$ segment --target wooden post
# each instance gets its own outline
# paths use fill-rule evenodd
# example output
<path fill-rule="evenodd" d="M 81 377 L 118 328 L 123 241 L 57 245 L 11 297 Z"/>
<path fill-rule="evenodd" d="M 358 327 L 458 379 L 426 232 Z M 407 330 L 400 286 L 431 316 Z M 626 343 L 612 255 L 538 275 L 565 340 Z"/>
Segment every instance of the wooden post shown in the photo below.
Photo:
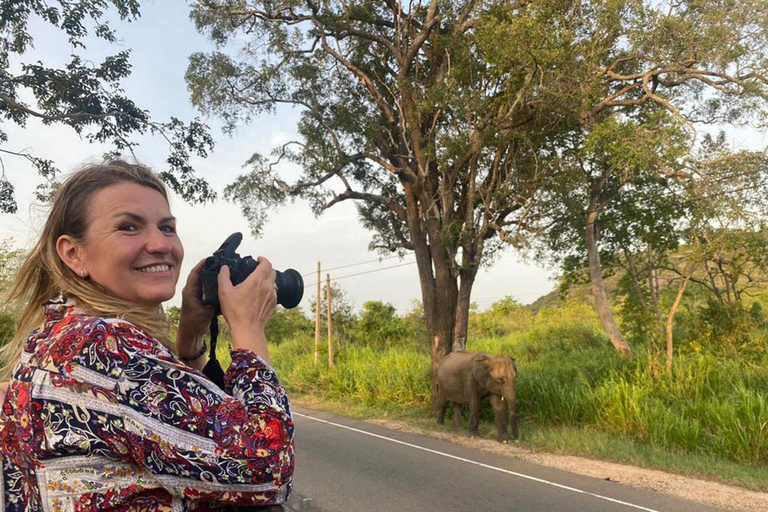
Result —
<path fill-rule="evenodd" d="M 315 342 L 314 361 L 315 367 L 318 363 L 319 359 L 319 350 L 320 328 L 321 295 L 321 265 L 318 261 L 317 268 L 317 284 L 316 307 L 315 336 Z"/>
<path fill-rule="evenodd" d="M 330 279 L 330 275 L 327 273 L 326 290 L 327 312 L 327 323 L 328 345 L 328 362 L 329 366 L 334 366 L 334 358 L 332 336 L 332 300 Z"/>

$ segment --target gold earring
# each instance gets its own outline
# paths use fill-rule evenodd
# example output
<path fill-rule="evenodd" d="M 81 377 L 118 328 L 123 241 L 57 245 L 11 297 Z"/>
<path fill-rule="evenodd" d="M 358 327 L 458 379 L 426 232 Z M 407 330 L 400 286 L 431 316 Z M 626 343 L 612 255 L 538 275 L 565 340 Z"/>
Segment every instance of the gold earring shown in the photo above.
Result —
<path fill-rule="evenodd" d="M 79 274 L 80 272 L 80 277 L 84 279 L 85 277 L 85 273 L 84 269 L 81 268 Z"/>

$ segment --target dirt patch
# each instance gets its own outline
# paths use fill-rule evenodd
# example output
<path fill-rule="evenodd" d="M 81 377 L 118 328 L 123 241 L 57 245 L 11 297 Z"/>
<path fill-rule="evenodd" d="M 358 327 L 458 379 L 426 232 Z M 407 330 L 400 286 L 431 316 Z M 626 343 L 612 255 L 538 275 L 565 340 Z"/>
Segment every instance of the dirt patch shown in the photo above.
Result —
<path fill-rule="evenodd" d="M 650 489 L 687 500 L 704 504 L 723 509 L 744 512 L 768 511 L 768 493 L 755 492 L 715 482 L 654 470 L 574 456 L 536 452 L 510 444 L 502 444 L 492 440 L 473 438 L 455 434 L 423 430 L 399 421 L 375 419 L 368 422 L 392 429 L 436 438 L 497 454 L 514 457 L 541 465 L 601 479 L 606 479 L 626 485 Z"/>

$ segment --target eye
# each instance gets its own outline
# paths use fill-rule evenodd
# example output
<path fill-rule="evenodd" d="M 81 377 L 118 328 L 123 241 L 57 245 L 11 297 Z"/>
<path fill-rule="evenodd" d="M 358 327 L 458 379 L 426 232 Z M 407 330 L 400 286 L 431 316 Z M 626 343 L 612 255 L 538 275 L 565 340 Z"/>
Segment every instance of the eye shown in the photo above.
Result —
<path fill-rule="evenodd" d="M 177 231 L 175 226 L 173 225 L 162 225 L 164 226 L 160 226 L 160 230 L 168 234 L 175 234 Z"/>
<path fill-rule="evenodd" d="M 121 224 L 118 229 L 121 231 L 134 232 L 138 230 L 138 226 L 132 223 L 124 223 L 126 224 Z"/>

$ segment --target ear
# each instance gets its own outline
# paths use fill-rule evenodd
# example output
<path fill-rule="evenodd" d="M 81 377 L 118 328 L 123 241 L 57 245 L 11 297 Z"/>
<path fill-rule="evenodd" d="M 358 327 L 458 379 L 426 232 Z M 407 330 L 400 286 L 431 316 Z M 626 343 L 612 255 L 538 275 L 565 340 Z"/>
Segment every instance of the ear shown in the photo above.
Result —
<path fill-rule="evenodd" d="M 506 357 L 508 358 L 510 366 L 512 371 L 513 377 L 517 377 L 517 369 L 515 359 L 512 357 L 507 355 Z"/>
<path fill-rule="evenodd" d="M 70 235 L 61 235 L 56 242 L 56 250 L 59 257 L 70 270 L 72 270 L 75 274 L 83 277 L 87 276 L 87 270 L 85 267 L 84 251 L 81 245 L 76 242 Z M 82 270 L 86 275 L 80 274 Z"/>
<path fill-rule="evenodd" d="M 489 366 L 490 360 L 486 354 L 482 353 L 476 355 L 472 360 L 472 375 L 475 380 L 480 383 L 484 385 L 488 378 L 489 370 Z"/>

